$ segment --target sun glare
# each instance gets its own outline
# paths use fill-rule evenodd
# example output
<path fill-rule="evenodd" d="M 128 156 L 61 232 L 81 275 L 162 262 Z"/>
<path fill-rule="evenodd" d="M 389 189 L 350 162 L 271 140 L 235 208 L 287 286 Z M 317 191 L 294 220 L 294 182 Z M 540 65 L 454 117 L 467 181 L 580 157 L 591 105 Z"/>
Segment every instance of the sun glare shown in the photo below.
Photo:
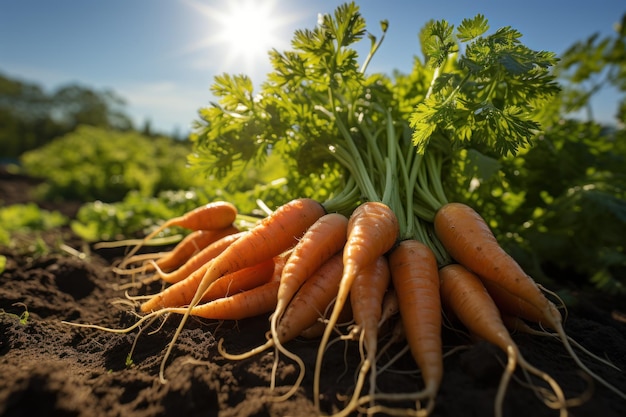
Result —
<path fill-rule="evenodd" d="M 208 18 L 205 37 L 202 41 L 204 47 L 218 47 L 218 56 L 212 54 L 211 59 L 220 59 L 220 70 L 252 71 L 258 65 L 267 61 L 267 53 L 272 48 L 282 49 L 289 45 L 285 42 L 286 34 L 285 26 L 294 21 L 294 17 L 279 12 L 276 0 L 233 0 L 226 2 L 212 2 L 212 6 L 196 0 L 190 0 L 189 3 Z M 222 4 L 221 8 L 216 8 L 214 4 Z"/>

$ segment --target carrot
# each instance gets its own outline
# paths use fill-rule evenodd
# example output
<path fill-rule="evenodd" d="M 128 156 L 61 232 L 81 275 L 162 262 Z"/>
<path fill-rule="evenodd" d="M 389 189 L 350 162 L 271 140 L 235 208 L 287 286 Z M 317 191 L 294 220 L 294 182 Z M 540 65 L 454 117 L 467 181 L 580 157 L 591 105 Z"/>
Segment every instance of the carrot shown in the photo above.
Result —
<path fill-rule="evenodd" d="M 558 335 L 567 351 L 578 366 L 597 381 L 624 399 L 626 399 L 626 393 L 620 391 L 588 368 L 573 350 L 563 326 L 561 314 L 553 303 L 547 299 L 533 279 L 527 275 L 518 263 L 501 248 L 489 227 L 481 216 L 469 206 L 459 203 L 448 203 L 440 208 L 434 218 L 435 233 L 450 255 L 458 262 L 478 275 L 491 296 L 502 312 L 528 320 L 553 329 Z"/>
<path fill-rule="evenodd" d="M 291 388 L 284 394 L 273 399 L 277 401 L 285 400 L 292 396 L 300 386 L 303 379 L 305 366 L 301 358 L 287 350 L 282 343 L 292 340 L 314 324 L 324 313 L 337 295 L 343 269 L 343 252 L 338 251 L 318 268 L 302 285 L 296 293 L 280 318 L 280 322 L 272 328 L 272 341 L 278 350 L 297 363 L 300 369 L 298 378 Z M 281 281 L 281 287 L 283 287 L 284 277 L 284 272 Z M 274 374 L 271 379 L 274 381 Z"/>
<path fill-rule="evenodd" d="M 303 284 L 291 300 L 281 317 L 276 335 L 279 342 L 284 343 L 297 337 L 301 332 L 315 323 L 318 319 L 322 317 L 326 309 L 336 296 L 343 269 L 342 253 L 339 251 L 319 267 Z"/>
<path fill-rule="evenodd" d="M 241 238 L 232 243 L 227 249 L 211 261 L 204 275 L 188 308 L 188 313 L 183 316 L 161 363 L 160 376 L 161 381 L 165 381 L 163 375 L 165 363 L 192 309 L 197 304 L 209 285 L 222 276 L 240 269 L 257 264 L 264 260 L 278 255 L 294 246 L 310 226 L 325 214 L 325 209 L 321 204 L 314 200 L 306 198 L 292 200 L 280 207 L 248 232 Z"/>
<path fill-rule="evenodd" d="M 235 285 L 234 291 L 239 292 L 238 289 L 252 288 L 264 282 L 268 281 L 272 274 L 273 260 L 270 258 L 252 266 L 224 275 L 212 283 L 199 301 L 207 301 L 211 298 L 218 298 L 226 296 L 229 290 L 229 285 Z M 196 292 L 204 274 L 204 269 L 193 272 L 189 277 L 170 286 L 158 293 L 142 304 L 140 308 L 142 312 L 147 312 L 169 307 L 177 307 L 188 306 Z"/>
<path fill-rule="evenodd" d="M 460 321 L 475 335 L 497 346 L 507 354 L 507 365 L 499 386 L 494 406 L 496 417 L 502 416 L 502 406 L 508 383 L 517 365 L 540 377 L 550 385 L 554 392 L 557 400 L 555 405 L 553 399 L 545 399 L 546 404 L 551 407 L 559 408 L 562 416 L 567 415 L 566 402 L 561 388 L 550 376 L 535 368 L 524 359 L 519 350 L 502 321 L 500 312 L 482 283 L 476 275 L 461 265 L 457 264 L 450 264 L 440 269 L 439 274 L 441 282 L 441 295 L 442 303 L 451 310 Z"/>
<path fill-rule="evenodd" d="M 299 387 L 304 376 L 304 364 L 300 358 L 287 350 L 281 345 L 295 338 L 316 323 L 319 318 L 323 316 L 324 312 L 336 296 L 343 269 L 342 253 L 338 252 L 319 267 L 302 285 L 290 301 L 275 328 L 276 332 L 265 344 L 241 354 L 228 354 L 221 349 L 221 342 L 218 347 L 225 358 L 233 360 L 240 360 L 259 353 L 273 346 L 278 348 L 277 344 L 280 343 L 282 348 L 281 352 L 296 362 L 300 368 L 300 373 L 296 382 L 287 393 L 272 400 L 281 401 L 291 396 Z M 272 388 L 274 385 L 274 372 L 272 378 Z"/>
<path fill-rule="evenodd" d="M 231 224 L 225 228 L 209 230 L 198 230 L 194 231 L 188 235 L 171 251 L 165 256 L 157 260 L 156 264 L 162 271 L 169 272 L 176 269 L 185 263 L 191 257 L 206 247 L 226 236 L 232 235 L 240 232 L 238 228 Z"/>
<path fill-rule="evenodd" d="M 233 224 L 225 228 L 212 230 L 196 230 L 186 236 L 171 250 L 167 252 L 161 252 L 151 259 L 156 259 L 154 263 L 146 263 L 139 267 L 124 269 L 117 268 L 115 272 L 120 275 L 125 275 L 139 273 L 144 273 L 153 271 L 157 268 L 161 271 L 166 272 L 170 272 L 178 268 L 194 255 L 206 247 L 218 240 L 226 236 L 238 233 L 239 231 Z M 131 264 L 137 261 L 141 261 L 144 255 L 135 255 L 127 260 L 126 265 Z"/>
<path fill-rule="evenodd" d="M 306 279 L 312 275 L 321 265 L 342 249 L 346 241 L 348 218 L 338 213 L 329 213 L 319 218 L 306 232 L 295 247 L 283 271 L 279 293 L 279 298 L 276 310 L 272 317 L 274 327 L 292 298 Z M 272 334 L 277 335 L 273 329 Z"/>
<path fill-rule="evenodd" d="M 366 202 L 357 207 L 350 217 L 348 225 L 347 238 L 343 253 L 344 269 L 336 301 L 318 349 L 314 374 L 314 402 L 317 409 L 319 409 L 319 382 L 323 355 L 331 333 L 337 322 L 339 316 L 348 297 L 349 292 L 356 276 L 361 270 L 391 249 L 396 242 L 399 232 L 398 219 L 391 209 L 385 204 L 378 202 Z"/>
<path fill-rule="evenodd" d="M 289 250 L 271 259 L 273 265 L 271 277 L 267 282 L 244 292 L 239 292 L 230 296 L 221 298 L 202 304 L 198 304 L 192 308 L 190 314 L 196 316 L 212 319 L 231 320 L 236 320 L 255 316 L 269 312 L 275 307 L 278 284 L 285 264 L 291 254 L 291 250 Z M 179 308 L 164 308 L 163 311 L 171 312 L 179 314 L 185 314 L 190 309 L 178 307 Z"/>
<path fill-rule="evenodd" d="M 356 327 L 354 331 L 359 337 L 360 343 L 364 345 L 366 355 L 362 362 L 352 398 L 343 410 L 335 414 L 335 417 L 346 416 L 358 407 L 358 399 L 365 381 L 366 374 L 370 373 L 369 384 L 370 396 L 373 396 L 376 386 L 376 363 L 378 330 L 382 315 L 383 298 L 389 286 L 390 278 L 389 264 L 386 257 L 380 255 L 375 261 L 364 268 L 356 276 L 350 292 L 350 302 Z"/>
<path fill-rule="evenodd" d="M 250 290 L 266 283 L 272 278 L 275 265 L 274 259 L 270 258 L 254 266 L 245 268 L 223 276 L 219 278 L 210 285 L 202 297 L 200 302 L 207 302 Z"/>
<path fill-rule="evenodd" d="M 434 407 L 434 403 L 443 375 L 443 354 L 441 336 L 441 305 L 439 289 L 439 279 L 437 263 L 434 253 L 424 244 L 416 240 L 409 239 L 400 242 L 389 255 L 389 262 L 393 287 L 397 296 L 403 332 L 405 336 L 412 355 L 422 373 L 424 384 L 424 390 L 416 393 L 381 393 L 376 395 L 376 399 L 395 400 L 418 400 L 424 398 L 428 399 L 426 414 L 430 413 Z"/>
<path fill-rule="evenodd" d="M 459 203 L 450 203 L 440 208 L 434 219 L 435 232 L 446 249 L 455 260 L 480 276 L 487 286 L 497 290 L 502 294 L 509 293 L 519 301 L 509 306 L 500 306 L 510 313 L 548 326 L 555 330 L 562 326 L 562 318 L 555 306 L 545 297 L 535 282 L 523 270 L 515 260 L 502 249 L 489 227 L 481 216 L 469 206 Z"/>
<path fill-rule="evenodd" d="M 188 212 L 181 216 L 169 219 L 156 229 L 149 234 L 126 255 L 126 259 L 132 257 L 144 244 L 166 228 L 177 226 L 192 230 L 205 230 L 222 229 L 227 227 L 233 223 L 237 215 L 237 210 L 235 206 L 230 203 L 222 201 L 218 201 L 201 206 Z"/>
<path fill-rule="evenodd" d="M 294 248 L 292 254 L 286 264 L 282 274 L 276 309 L 271 318 L 270 325 L 271 334 L 277 349 L 289 357 L 289 353 L 282 346 L 281 341 L 277 333 L 277 324 L 294 295 L 307 279 L 327 261 L 334 255 L 342 249 L 346 241 L 348 218 L 338 213 L 329 213 L 319 218 L 306 232 Z"/>
<path fill-rule="evenodd" d="M 278 279 L 273 279 L 261 285 L 243 292 L 238 292 L 230 296 L 215 299 L 209 302 L 202 304 L 198 304 L 192 308 L 189 314 L 209 319 L 224 320 L 238 320 L 252 317 L 267 313 L 271 311 L 275 308 L 279 283 Z M 189 310 L 186 306 L 176 308 L 167 308 L 167 311 L 179 314 L 184 314 Z"/>
<path fill-rule="evenodd" d="M 205 271 L 208 266 L 208 262 L 224 251 L 229 246 L 234 242 L 246 234 L 246 232 L 237 232 L 239 233 L 230 234 L 223 237 L 207 246 L 187 260 L 184 264 L 177 269 L 168 273 L 161 271 L 158 265 L 154 266 L 160 279 L 168 283 L 174 284 L 187 278 L 194 273 L 194 272 L 203 268 L 202 273 Z"/>

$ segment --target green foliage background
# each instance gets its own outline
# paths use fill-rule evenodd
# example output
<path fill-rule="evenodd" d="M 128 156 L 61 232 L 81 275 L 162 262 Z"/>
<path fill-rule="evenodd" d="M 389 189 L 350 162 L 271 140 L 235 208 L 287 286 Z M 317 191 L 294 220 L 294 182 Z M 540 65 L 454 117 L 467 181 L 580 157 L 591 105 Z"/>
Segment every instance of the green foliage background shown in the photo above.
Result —
<path fill-rule="evenodd" d="M 47 199 L 61 199 L 85 201 L 98 200 L 109 202 L 120 201 L 130 191 L 135 190 L 144 196 L 152 196 L 161 191 L 187 188 L 202 185 L 202 179 L 195 176 L 186 167 L 186 156 L 190 153 L 191 149 L 188 143 L 177 142 L 165 137 L 147 137 L 135 131 L 122 132 L 89 126 L 79 126 L 76 130 L 56 139 L 42 147 L 22 154 L 21 161 L 24 169 L 29 175 L 48 179 L 41 190 L 42 196 Z"/>

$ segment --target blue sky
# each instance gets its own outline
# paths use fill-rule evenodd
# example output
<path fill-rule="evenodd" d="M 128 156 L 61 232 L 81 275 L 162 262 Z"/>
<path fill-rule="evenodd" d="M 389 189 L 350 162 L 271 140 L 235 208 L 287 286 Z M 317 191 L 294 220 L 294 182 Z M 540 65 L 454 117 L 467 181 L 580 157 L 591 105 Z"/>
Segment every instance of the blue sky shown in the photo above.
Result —
<path fill-rule="evenodd" d="M 332 12 L 342 1 L 320 0 L 91 0 L 0 0 L 0 72 L 7 76 L 37 83 L 49 90 L 68 83 L 77 83 L 96 90 L 112 89 L 127 102 L 125 109 L 139 128 L 147 118 L 156 130 L 167 133 L 188 131 L 200 108 L 207 105 L 212 98 L 209 88 L 214 76 L 223 72 L 248 74 L 257 83 L 262 82 L 269 68 L 266 52 L 270 45 L 280 50 L 287 49 L 294 30 L 315 27 L 318 13 Z M 579 1 L 533 0 L 516 1 L 458 0 L 423 1 L 362 0 L 357 2 L 372 34 L 379 34 L 379 20 L 388 19 L 390 26 L 385 41 L 369 67 L 369 72 L 409 71 L 414 56 L 420 54 L 416 35 L 425 22 L 431 19 L 444 19 L 455 25 L 478 13 L 485 15 L 492 29 L 511 25 L 524 35 L 523 40 L 529 47 L 561 53 L 574 43 L 594 33 L 609 35 L 626 10 L 626 3 L 616 0 Z M 237 34 L 247 34 L 244 30 L 227 32 L 227 28 L 237 28 L 237 20 L 227 21 L 235 9 L 244 11 L 247 4 L 257 5 L 253 19 L 243 24 L 245 29 L 264 22 L 268 40 L 262 37 L 260 31 L 243 41 L 236 41 Z M 597 100 L 596 115 L 600 120 L 611 120 L 616 108 L 615 97 L 608 92 Z M 265 41 L 255 52 L 239 52 L 239 46 Z M 369 41 L 363 40 L 364 51 Z"/>

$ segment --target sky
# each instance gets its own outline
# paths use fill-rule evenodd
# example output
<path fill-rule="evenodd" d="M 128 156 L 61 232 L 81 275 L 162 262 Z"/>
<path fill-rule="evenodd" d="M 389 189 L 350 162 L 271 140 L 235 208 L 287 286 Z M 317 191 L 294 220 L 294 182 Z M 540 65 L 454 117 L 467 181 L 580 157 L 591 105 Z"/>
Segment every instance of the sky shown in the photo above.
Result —
<path fill-rule="evenodd" d="M 322 0 L 0 0 L 0 74 L 39 85 L 49 92 L 63 85 L 77 84 L 96 91 L 112 90 L 126 102 L 124 109 L 139 129 L 148 119 L 154 131 L 177 135 L 189 132 L 199 109 L 208 105 L 213 99 L 210 89 L 215 76 L 224 73 L 249 75 L 258 86 L 270 69 L 267 53 L 270 49 L 287 50 L 295 29 L 314 29 L 319 13 L 330 13 L 344 1 Z M 414 56 L 420 54 L 417 34 L 427 21 L 444 19 L 455 26 L 481 12 L 488 20 L 492 31 L 503 26 L 511 26 L 523 34 L 522 41 L 532 49 L 551 51 L 560 54 L 573 44 L 595 33 L 605 36 L 613 34 L 615 25 L 626 11 L 626 3 L 621 0 L 519 0 L 515 1 L 493 0 L 356 0 L 370 32 L 379 36 L 381 19 L 389 20 L 389 28 L 384 42 L 369 66 L 369 72 L 410 72 Z M 594 101 L 595 116 L 601 121 L 611 121 L 617 109 L 617 97 L 608 90 Z M 365 39 L 362 43 L 363 59 L 370 41 Z"/>

